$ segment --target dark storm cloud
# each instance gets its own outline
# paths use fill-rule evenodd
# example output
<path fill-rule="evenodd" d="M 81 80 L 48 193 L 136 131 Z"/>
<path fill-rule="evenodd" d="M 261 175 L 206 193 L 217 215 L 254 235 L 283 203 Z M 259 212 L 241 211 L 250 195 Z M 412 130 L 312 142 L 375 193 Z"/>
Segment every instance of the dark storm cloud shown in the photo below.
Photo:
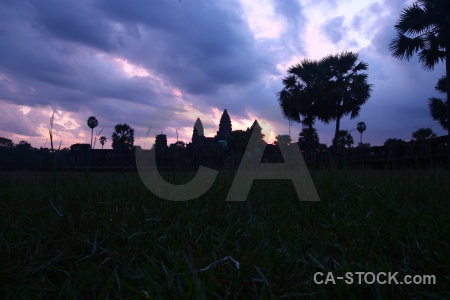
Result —
<path fill-rule="evenodd" d="M 107 51 L 113 48 L 112 34 L 113 30 L 112 27 L 102 15 L 97 13 L 90 8 L 91 3 L 84 1 L 53 0 L 47 1 L 34 1 L 29 3 L 35 8 L 36 17 L 35 21 L 36 25 L 40 26 L 51 34 L 58 38 L 65 40 L 83 44 Z"/>
<path fill-rule="evenodd" d="M 203 2 L 151 1 L 137 0 L 125 2 L 116 0 L 110 1 L 100 1 L 97 6 L 98 10 L 106 13 L 111 20 L 129 25 L 137 25 L 142 31 L 145 41 L 140 41 L 142 49 L 124 49 L 135 61 L 139 61 L 162 74 L 169 80 L 175 82 L 188 92 L 196 94 L 211 92 L 223 85 L 233 84 L 242 85 L 258 79 L 261 72 L 260 65 L 263 58 L 255 52 L 253 37 L 247 25 L 230 7 L 238 5 L 234 2 L 227 2 L 225 7 L 216 2 Z M 149 50 L 141 53 L 143 48 Z"/>
<path fill-rule="evenodd" d="M 84 94 L 85 86 L 93 82 L 99 82 L 103 78 L 92 78 L 89 71 L 93 66 L 86 65 L 86 60 L 83 56 L 83 51 L 74 45 L 61 42 L 46 31 L 42 31 L 38 21 L 39 15 L 34 7 L 27 2 L 18 1 L 13 4 L 0 4 L 0 9 L 3 15 L 14 17 L 2 19 L 1 24 L 1 38 L 6 46 L 0 48 L 0 71 L 7 79 L 0 81 L 1 85 L 6 88 L 0 90 L 1 99 L 20 104 L 26 104 L 31 106 L 46 105 L 51 105 L 71 110 L 77 107 L 88 99 L 97 96 Z M 76 94 L 80 94 L 80 99 L 73 99 Z"/>
<path fill-rule="evenodd" d="M 212 97 L 219 102 L 225 100 L 214 98 L 220 90 L 227 86 L 241 86 L 258 81 L 271 66 L 270 59 L 265 58 L 264 53 L 256 51 L 253 37 L 246 22 L 241 18 L 238 3 L 159 1 L 51 1 L 38 2 L 19 1 L 0 3 L 0 32 L 2 41 L 8 47 L 0 47 L 0 72 L 6 76 L 1 82 L 0 98 L 16 104 L 35 105 L 49 105 L 75 112 L 81 105 L 100 111 L 98 102 L 104 100 L 119 100 L 143 103 L 158 107 L 160 101 L 170 106 L 172 95 L 154 78 L 127 77 L 116 67 L 107 64 L 101 54 L 122 58 L 133 64 L 144 67 L 161 79 L 180 89 L 183 94 L 207 98 Z"/>

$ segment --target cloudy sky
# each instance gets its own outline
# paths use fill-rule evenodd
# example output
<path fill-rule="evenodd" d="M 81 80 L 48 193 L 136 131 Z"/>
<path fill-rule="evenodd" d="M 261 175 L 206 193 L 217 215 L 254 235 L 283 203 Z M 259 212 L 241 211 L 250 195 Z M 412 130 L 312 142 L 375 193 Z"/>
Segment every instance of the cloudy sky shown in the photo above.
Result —
<path fill-rule="evenodd" d="M 1 0 L 0 6 L 0 135 L 14 141 L 27 140 L 35 147 L 44 146 L 48 137 L 49 117 L 55 112 L 55 144 L 67 147 L 74 143 L 90 143 L 90 130 L 85 123 L 89 116 L 96 116 L 99 122 L 96 132 L 102 129 L 108 140 L 106 147 L 110 148 L 114 124 L 127 123 L 135 129 L 136 144 L 150 148 L 157 133 L 166 133 L 170 142 L 176 141 L 176 129 L 180 140 L 189 142 L 196 117 L 201 117 L 207 137 L 215 134 L 222 111 L 226 108 L 231 116 L 233 129 L 246 129 L 257 118 L 271 141 L 269 129 L 275 134 L 288 134 L 288 121 L 284 119 L 277 102 L 277 92 L 282 89 L 281 81 L 289 67 L 305 58 L 317 59 L 348 50 L 358 52 L 361 59 L 369 64 L 369 83 L 373 84 L 373 94 L 357 118 L 351 121 L 347 116 L 342 122 L 341 129 L 352 129 L 362 120 L 368 127 L 363 140 L 374 145 L 382 144 L 388 138 L 409 139 L 416 128 L 431 127 L 439 136 L 445 133 L 429 115 L 427 98 L 439 95 L 433 90 L 437 81 L 444 73 L 443 63 L 430 72 L 422 69 L 416 58 L 409 62 L 396 60 L 389 54 L 388 45 L 395 36 L 394 26 L 402 9 L 412 1 L 401 0 L 222 0 L 93 0 L 71 1 L 53 0 L 39 1 Z M 317 122 L 321 143 L 331 144 L 335 123 L 324 124 Z M 302 127 L 294 123 L 290 135 L 296 140 Z M 150 125 L 150 139 L 144 141 Z M 358 137 L 356 129 L 353 133 L 356 141 Z"/>

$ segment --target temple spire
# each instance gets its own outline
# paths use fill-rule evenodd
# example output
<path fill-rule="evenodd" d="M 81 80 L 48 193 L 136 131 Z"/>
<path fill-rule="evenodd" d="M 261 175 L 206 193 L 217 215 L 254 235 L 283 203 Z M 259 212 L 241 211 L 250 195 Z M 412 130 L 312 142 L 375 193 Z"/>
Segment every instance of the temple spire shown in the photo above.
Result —
<path fill-rule="evenodd" d="M 197 118 L 193 128 L 192 143 L 196 143 L 201 140 L 204 136 L 204 128 L 200 118 Z"/>
<path fill-rule="evenodd" d="M 232 130 L 232 126 L 230 117 L 227 111 L 227 109 L 225 109 L 221 117 L 219 125 L 219 129 L 217 133 L 217 138 L 220 140 L 226 140 L 228 136 L 231 132 Z"/>

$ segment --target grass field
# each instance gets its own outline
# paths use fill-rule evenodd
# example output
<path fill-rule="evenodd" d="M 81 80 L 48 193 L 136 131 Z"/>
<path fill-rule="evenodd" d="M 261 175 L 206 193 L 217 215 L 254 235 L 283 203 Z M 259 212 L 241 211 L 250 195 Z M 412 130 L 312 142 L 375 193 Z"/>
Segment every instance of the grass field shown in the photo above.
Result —
<path fill-rule="evenodd" d="M 157 299 L 206 298 L 212 299 L 331 298 L 391 299 L 396 298 L 450 298 L 450 231 L 449 227 L 450 199 L 450 172 L 436 169 L 386 171 L 364 170 L 336 170 L 316 171 L 311 174 L 321 202 L 299 202 L 291 181 L 265 180 L 255 181 L 246 202 L 225 202 L 233 177 L 231 173 L 221 173 L 210 191 L 198 199 L 185 202 L 173 202 L 159 199 L 146 189 L 136 174 L 104 173 L 56 173 L 56 179 L 49 173 L 16 172 L 0 173 L 0 299 L 35 298 L 86 299 L 91 298 Z M 315 272 L 332 272 L 334 276 L 344 276 L 346 272 L 399 272 L 396 279 L 401 282 L 404 275 L 436 275 L 436 284 L 357 284 L 357 275 L 353 276 L 355 283 L 348 285 L 342 280 L 336 280 L 336 284 L 316 284 L 313 280 Z"/>

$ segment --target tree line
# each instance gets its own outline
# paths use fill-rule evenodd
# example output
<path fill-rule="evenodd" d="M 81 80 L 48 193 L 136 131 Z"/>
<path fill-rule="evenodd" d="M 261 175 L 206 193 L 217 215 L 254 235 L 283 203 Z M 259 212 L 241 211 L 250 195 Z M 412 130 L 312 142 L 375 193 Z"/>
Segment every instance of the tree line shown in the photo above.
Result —
<path fill-rule="evenodd" d="M 362 134 L 366 128 L 363 122 L 358 123 L 354 129 L 360 132 L 360 141 L 357 147 L 353 147 L 354 140 L 350 130 L 340 130 L 336 144 L 336 152 L 333 145 L 329 147 L 321 143 L 314 127 L 312 135 L 308 133 L 309 128 L 304 128 L 299 135 L 297 143 L 292 143 L 292 138 L 288 135 L 277 135 L 274 144 L 267 144 L 263 139 L 262 129 L 256 120 L 247 130 L 235 130 L 230 132 L 226 138 L 226 148 L 217 137 L 204 138 L 202 123 L 198 118 L 193 130 L 192 142 L 187 144 L 182 141 L 178 141 L 168 146 L 164 135 L 158 135 L 152 149 L 147 151 L 154 151 L 158 164 L 158 168 L 186 170 L 195 170 L 200 165 L 219 169 L 226 168 L 235 169 L 244 155 L 257 155 L 262 157 L 261 162 L 272 163 L 283 162 L 283 157 L 279 148 L 279 144 L 288 144 L 299 147 L 308 166 L 321 168 L 330 164 L 331 154 L 335 154 L 335 161 L 353 166 L 367 165 L 367 167 L 384 165 L 390 161 L 402 161 L 402 165 L 417 165 L 417 159 L 426 160 L 426 165 L 442 163 L 439 157 L 442 153 L 442 139 L 437 137 L 430 128 L 424 128 L 414 131 L 410 142 L 394 138 L 390 138 L 385 141 L 384 146 L 371 147 L 369 143 L 362 143 Z M 93 150 L 90 144 L 75 144 L 68 148 L 52 150 L 47 148 L 34 149 L 27 141 L 21 141 L 16 145 L 9 139 L 0 137 L 0 169 L 34 169 L 38 170 L 49 169 L 53 164 L 59 169 L 91 167 L 96 170 L 127 167 L 125 168 L 135 168 L 135 151 L 143 150 L 138 146 L 133 146 L 133 152 L 128 145 L 124 152 L 121 147 L 111 150 Z M 256 144 L 249 147 L 248 143 L 253 130 L 258 130 L 260 138 Z M 312 144 L 315 150 L 310 152 Z M 115 134 L 119 136 L 120 130 Z M 91 138 L 94 145 L 95 139 Z M 312 140 L 307 139 L 312 136 Z"/>

